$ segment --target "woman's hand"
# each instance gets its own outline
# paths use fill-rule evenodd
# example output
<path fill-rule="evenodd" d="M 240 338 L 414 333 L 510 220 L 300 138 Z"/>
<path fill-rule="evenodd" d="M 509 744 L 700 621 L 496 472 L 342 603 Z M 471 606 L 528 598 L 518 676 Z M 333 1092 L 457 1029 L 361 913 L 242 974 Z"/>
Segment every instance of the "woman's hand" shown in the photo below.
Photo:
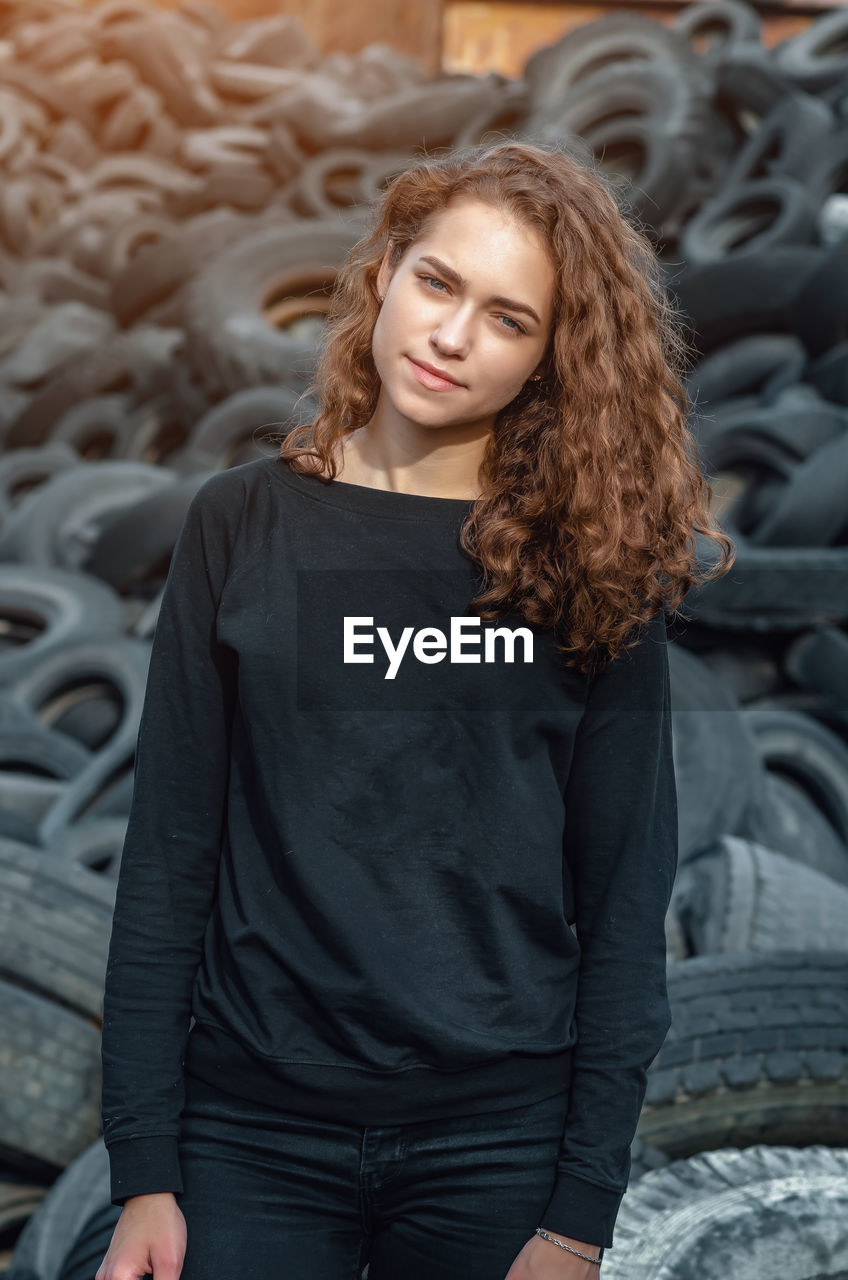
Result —
<path fill-rule="evenodd" d="M 134 1280 L 151 1274 L 155 1280 L 179 1280 L 186 1250 L 187 1232 L 185 1219 L 172 1192 L 131 1196 L 125 1201 L 106 1254 L 93 1280 Z"/>
<path fill-rule="evenodd" d="M 534 1234 L 524 1246 L 507 1273 L 505 1280 L 596 1280 L 602 1268 Z M 595 1256 L 599 1254 L 600 1246 L 580 1241 L 557 1233 L 557 1238 L 583 1253 Z"/>

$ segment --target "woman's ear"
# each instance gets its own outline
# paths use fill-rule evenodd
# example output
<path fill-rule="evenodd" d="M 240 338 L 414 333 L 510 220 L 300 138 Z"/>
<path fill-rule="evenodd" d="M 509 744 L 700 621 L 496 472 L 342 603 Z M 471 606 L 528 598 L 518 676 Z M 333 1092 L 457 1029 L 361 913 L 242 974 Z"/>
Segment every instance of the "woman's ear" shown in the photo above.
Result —
<path fill-rule="evenodd" d="M 543 380 L 547 379 L 551 377 L 555 367 L 555 354 L 550 345 L 533 371 L 533 377 L 537 375 Z"/>
<path fill-rule="evenodd" d="M 377 295 L 379 299 L 383 298 L 387 290 L 391 277 L 391 272 L 389 268 L 389 262 L 392 249 L 392 241 L 389 240 L 380 265 L 375 282 Z"/>

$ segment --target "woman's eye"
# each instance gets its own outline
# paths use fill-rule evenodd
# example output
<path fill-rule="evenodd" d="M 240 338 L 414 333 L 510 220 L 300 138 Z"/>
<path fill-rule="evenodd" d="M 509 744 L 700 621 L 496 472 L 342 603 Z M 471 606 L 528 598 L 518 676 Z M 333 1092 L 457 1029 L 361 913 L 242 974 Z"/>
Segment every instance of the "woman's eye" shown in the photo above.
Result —
<path fill-rule="evenodd" d="M 499 320 L 506 320 L 508 324 L 500 327 L 506 327 L 517 333 L 525 333 L 526 331 L 520 323 L 507 316 L 500 316 Z M 446 287 L 443 282 L 437 278 L 428 276 L 424 276 L 419 278 L 429 286 L 433 285 L 440 286 L 436 291 L 444 291 Z"/>

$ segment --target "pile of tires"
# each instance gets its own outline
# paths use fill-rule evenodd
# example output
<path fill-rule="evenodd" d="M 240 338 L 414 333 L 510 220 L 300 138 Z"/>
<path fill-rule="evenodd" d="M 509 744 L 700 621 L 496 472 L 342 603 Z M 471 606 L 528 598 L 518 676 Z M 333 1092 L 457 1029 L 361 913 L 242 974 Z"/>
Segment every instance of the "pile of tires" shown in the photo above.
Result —
<path fill-rule="evenodd" d="M 771 49 L 763 46 L 758 11 L 736 0 L 690 4 L 667 26 L 633 11 L 613 12 L 534 52 L 520 77 L 425 74 L 415 62 L 379 44 L 351 56 L 320 54 L 290 16 L 232 23 L 204 0 L 167 13 L 127 0 L 82 9 L 64 0 L 0 0 L 0 732 L 6 748 L 0 796 L 0 1280 L 91 1280 L 117 1221 L 99 1123 L 99 1024 L 114 889 L 132 793 L 133 756 L 153 630 L 173 545 L 192 494 L 211 472 L 272 451 L 272 434 L 315 415 L 308 389 L 335 275 L 382 184 L 421 152 L 498 136 L 568 138 L 576 151 L 598 156 L 653 244 L 697 355 L 688 377 L 698 449 L 738 559 L 729 574 L 691 594 L 669 638 L 681 864 L 666 925 L 673 1027 L 650 1072 L 627 1191 L 603 1270 L 610 1280 L 704 1280 L 738 1274 L 757 1280 L 820 1280 L 848 1275 L 845 1216 L 848 1181 L 848 202 L 848 10 L 836 10 Z"/>

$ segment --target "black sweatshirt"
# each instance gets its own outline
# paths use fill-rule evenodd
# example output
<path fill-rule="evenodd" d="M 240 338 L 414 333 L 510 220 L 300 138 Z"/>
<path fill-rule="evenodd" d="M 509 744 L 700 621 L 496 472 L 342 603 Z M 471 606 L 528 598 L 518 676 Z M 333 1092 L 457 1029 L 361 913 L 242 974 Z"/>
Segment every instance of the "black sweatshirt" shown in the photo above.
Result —
<path fill-rule="evenodd" d="M 104 995 L 102 1123 L 110 1158 L 112 1203 L 143 1192 L 182 1191 L 178 1141 L 186 1071 L 239 1096 L 310 1116 L 359 1125 L 399 1125 L 525 1105 L 571 1088 L 554 1192 L 538 1224 L 564 1235 L 608 1247 L 630 1169 L 630 1152 L 652 1062 L 670 1028 L 664 924 L 677 863 L 677 820 L 665 614 L 654 617 L 639 642 L 590 679 L 567 665 L 550 632 L 509 613 L 484 624 L 466 609 L 481 587 L 480 567 L 459 547 L 459 531 L 472 502 L 395 492 L 297 474 L 276 457 L 263 457 L 207 477 L 190 504 L 173 554 L 155 631 L 134 767 L 134 792 L 120 868 Z"/>

